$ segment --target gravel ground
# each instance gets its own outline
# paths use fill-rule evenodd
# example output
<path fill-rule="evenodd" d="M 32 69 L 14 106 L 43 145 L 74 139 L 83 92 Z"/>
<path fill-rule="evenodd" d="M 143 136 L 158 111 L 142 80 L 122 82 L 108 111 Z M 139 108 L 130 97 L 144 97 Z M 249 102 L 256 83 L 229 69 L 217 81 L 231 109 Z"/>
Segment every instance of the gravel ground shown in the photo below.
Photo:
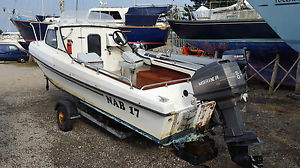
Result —
<path fill-rule="evenodd" d="M 0 69 L 0 167 L 193 167 L 192 165 L 178 158 L 174 155 L 171 147 L 163 147 L 140 135 L 136 134 L 124 140 L 120 140 L 104 130 L 83 119 L 79 120 L 75 124 L 73 130 L 69 132 L 63 132 L 58 129 L 56 122 L 56 114 L 54 110 L 54 105 L 58 99 L 68 97 L 63 93 L 51 85 L 49 91 L 45 91 L 45 80 L 39 68 L 34 64 L 1 63 Z M 250 84 L 249 101 L 246 106 L 247 110 L 244 110 L 243 115 L 246 126 L 249 130 L 254 130 L 264 142 L 262 150 L 265 167 L 276 167 L 281 168 L 286 167 L 295 168 L 300 167 L 300 102 L 292 99 L 286 96 L 292 90 L 281 90 L 272 96 L 268 96 L 264 85 L 256 85 Z M 215 159 L 204 164 L 213 168 L 233 168 L 238 166 L 231 162 L 225 145 L 221 136 L 217 136 L 216 141 L 219 148 L 219 156 Z"/>

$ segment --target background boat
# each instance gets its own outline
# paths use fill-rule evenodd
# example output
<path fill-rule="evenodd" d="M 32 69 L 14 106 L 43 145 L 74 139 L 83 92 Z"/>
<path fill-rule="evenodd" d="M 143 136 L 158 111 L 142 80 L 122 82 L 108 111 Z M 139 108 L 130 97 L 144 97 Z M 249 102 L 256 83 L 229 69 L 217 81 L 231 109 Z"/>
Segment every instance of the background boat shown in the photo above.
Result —
<path fill-rule="evenodd" d="M 297 53 L 280 38 L 277 34 L 250 6 L 246 4 L 246 8 L 233 8 L 232 6 L 211 11 L 209 9 L 205 10 L 202 14 L 197 13 L 193 14 L 194 20 L 168 20 L 172 29 L 179 37 L 183 39 L 192 46 L 204 50 L 209 55 L 216 55 L 220 57 L 224 51 L 246 48 L 250 51 L 250 57 L 249 61 L 256 69 L 260 69 L 276 58 L 276 54 L 280 54 L 281 58 L 280 63 L 285 69 L 289 69 L 294 61 L 297 59 Z M 270 66 L 262 72 L 263 76 L 270 80 L 272 75 L 273 67 Z M 287 77 L 283 84 L 294 87 L 295 83 L 291 77 Z M 276 81 L 280 81 L 285 74 L 283 70 L 279 69 Z M 249 69 L 247 73 L 251 75 L 255 73 L 254 69 Z M 294 68 L 291 74 L 295 76 L 296 71 Z M 256 78 L 260 79 L 262 78 L 258 77 Z"/>
<path fill-rule="evenodd" d="M 165 45 L 168 37 L 169 27 L 162 18 L 161 16 L 165 16 L 168 11 L 170 10 L 170 6 L 138 6 L 136 7 L 125 8 L 111 7 L 105 7 L 93 8 L 88 11 L 92 12 L 96 12 L 105 13 L 110 15 L 114 18 L 117 25 L 125 34 L 130 44 L 140 42 L 146 45 L 147 49 L 149 49 Z M 43 39 L 48 25 L 52 24 L 58 21 L 60 17 L 54 16 L 43 16 L 37 15 L 34 19 L 30 19 L 23 17 L 11 17 L 10 19 L 24 38 L 26 42 L 29 42 Z"/>
<path fill-rule="evenodd" d="M 300 24 L 298 20 L 300 16 L 300 11 L 299 13 L 300 6 L 300 2 L 298 1 L 279 1 L 259 0 L 248 0 L 255 9 L 278 34 L 283 40 L 295 50 L 299 52 L 300 52 L 300 38 L 299 34 Z"/>
<path fill-rule="evenodd" d="M 156 7 L 134 7 L 129 9 L 125 16 L 125 26 L 121 26 L 120 29 L 124 32 L 127 37 L 130 44 L 133 44 L 137 42 L 142 42 L 146 45 L 148 49 L 159 47 L 165 45 L 167 41 L 169 30 L 169 26 L 165 22 L 165 20 L 161 20 L 164 15 L 170 10 L 170 6 L 160 6 Z"/>
<path fill-rule="evenodd" d="M 166 44 L 169 31 L 169 27 L 166 23 L 164 16 L 166 16 L 168 11 L 170 10 L 170 6 L 135 6 L 137 7 L 123 8 L 109 7 L 105 7 L 93 8 L 89 10 L 92 13 L 105 13 L 110 15 L 114 18 L 118 28 L 123 31 L 126 36 L 130 45 L 139 42 L 145 44 L 147 49 L 151 49 L 157 47 L 162 46 Z"/>
<path fill-rule="evenodd" d="M 43 16 L 37 15 L 35 19 L 31 19 L 24 17 L 20 16 L 16 17 L 11 17 L 10 20 L 13 23 L 24 39 L 25 41 L 29 43 L 29 42 L 39 40 L 43 40 L 45 33 L 47 29 L 48 25 L 53 24 L 53 22 L 55 22 L 59 19 L 58 16 Z"/>
<path fill-rule="evenodd" d="M 164 17 L 170 9 L 170 6 L 139 6 L 135 7 L 125 8 L 105 7 L 93 8 L 88 12 L 93 13 L 105 13 L 110 15 L 114 18 L 118 28 L 123 31 L 127 38 L 129 44 L 134 44 L 140 42 L 147 46 L 145 48 L 150 49 L 162 46 L 166 44 L 169 32 L 169 26 L 165 22 Z"/>

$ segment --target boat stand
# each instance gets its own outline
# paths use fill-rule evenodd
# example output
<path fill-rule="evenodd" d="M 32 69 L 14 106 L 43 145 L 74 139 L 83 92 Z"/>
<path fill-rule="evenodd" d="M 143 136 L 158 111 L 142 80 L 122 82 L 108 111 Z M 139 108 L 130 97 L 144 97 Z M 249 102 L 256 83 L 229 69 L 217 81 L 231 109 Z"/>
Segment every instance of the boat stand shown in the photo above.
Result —
<path fill-rule="evenodd" d="M 297 84 L 296 79 L 293 75 L 290 74 L 292 70 L 297 64 L 298 63 L 298 72 L 300 66 L 299 67 L 300 53 L 297 59 L 294 63 L 290 68 L 291 69 L 287 70 L 279 63 L 280 58 L 280 54 L 278 52 L 276 55 L 276 58 L 274 59 L 269 63 L 265 66 L 259 70 L 258 70 L 249 63 L 248 64 L 249 67 L 255 71 L 255 72 L 256 73 L 249 77 L 247 77 L 247 81 L 248 81 L 254 77 L 255 75 L 259 75 L 269 86 L 269 94 L 272 94 L 276 92 L 286 78 L 289 76 L 290 76 Z M 270 83 L 261 73 L 264 70 L 273 64 L 274 64 L 273 72 L 272 75 Z M 275 88 L 275 81 L 277 76 L 278 68 L 281 68 L 285 73 L 284 77 L 281 80 L 277 85 Z M 299 74 L 299 72 L 297 76 L 300 76 Z M 296 77 L 299 78 L 300 78 L 300 77 Z"/>
<path fill-rule="evenodd" d="M 299 100 L 300 100 L 300 59 L 298 62 L 296 74 L 296 80 L 295 93 L 288 94 L 290 95 L 288 96 L 294 99 Z M 300 53 L 298 53 L 298 54 L 300 58 Z"/>
<path fill-rule="evenodd" d="M 298 95 L 300 95 L 300 61 L 298 61 L 297 71 L 296 76 L 297 74 L 296 78 L 296 82 L 295 93 Z M 298 53 L 298 60 L 300 57 L 300 53 Z"/>

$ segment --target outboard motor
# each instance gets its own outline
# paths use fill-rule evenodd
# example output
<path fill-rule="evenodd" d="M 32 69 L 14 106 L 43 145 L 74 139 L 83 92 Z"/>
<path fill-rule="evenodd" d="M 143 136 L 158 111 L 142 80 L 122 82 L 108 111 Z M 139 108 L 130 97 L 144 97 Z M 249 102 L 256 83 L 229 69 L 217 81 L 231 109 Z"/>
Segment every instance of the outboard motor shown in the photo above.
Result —
<path fill-rule="evenodd" d="M 209 101 L 213 100 L 217 102 L 217 109 L 219 113 L 220 118 L 223 122 L 224 126 L 224 139 L 228 146 L 232 161 L 243 167 L 262 167 L 262 156 L 257 156 L 253 157 L 248 155 L 248 148 L 250 145 L 259 144 L 261 143 L 259 139 L 255 133 L 250 131 L 245 130 L 240 111 L 236 102 L 240 100 L 241 94 L 245 93 L 247 89 L 247 85 L 245 81 L 244 77 L 237 63 L 226 60 L 221 60 L 223 61 L 214 62 L 196 71 L 191 80 L 192 85 L 195 97 L 199 100 L 205 101 Z"/>
<path fill-rule="evenodd" d="M 248 59 L 247 57 L 247 53 L 246 49 L 237 49 L 235 50 L 228 50 L 224 51 L 223 56 L 222 54 L 222 59 L 224 60 L 228 60 L 233 62 L 237 62 L 238 65 L 243 73 L 245 73 Z"/>

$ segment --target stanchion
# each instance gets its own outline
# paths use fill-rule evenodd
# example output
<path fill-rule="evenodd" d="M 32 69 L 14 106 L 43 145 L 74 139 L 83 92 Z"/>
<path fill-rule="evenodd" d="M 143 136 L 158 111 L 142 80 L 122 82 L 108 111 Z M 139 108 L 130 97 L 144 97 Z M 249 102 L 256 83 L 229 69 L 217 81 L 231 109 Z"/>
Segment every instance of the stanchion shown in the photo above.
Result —
<path fill-rule="evenodd" d="M 32 63 L 33 62 L 33 58 L 31 54 L 27 55 L 29 56 L 28 63 Z"/>
<path fill-rule="evenodd" d="M 269 94 L 273 94 L 275 82 L 276 80 L 278 68 L 280 58 L 280 54 L 278 53 L 276 53 L 276 60 L 274 66 L 272 75 L 270 84 L 269 89 Z"/>
<path fill-rule="evenodd" d="M 215 50 L 214 57 L 214 58 L 218 58 L 218 50 Z"/>
<path fill-rule="evenodd" d="M 300 61 L 298 61 L 297 71 L 296 78 L 296 82 L 295 93 L 298 95 L 300 95 Z M 298 53 L 298 54 L 300 58 L 300 53 Z"/>

